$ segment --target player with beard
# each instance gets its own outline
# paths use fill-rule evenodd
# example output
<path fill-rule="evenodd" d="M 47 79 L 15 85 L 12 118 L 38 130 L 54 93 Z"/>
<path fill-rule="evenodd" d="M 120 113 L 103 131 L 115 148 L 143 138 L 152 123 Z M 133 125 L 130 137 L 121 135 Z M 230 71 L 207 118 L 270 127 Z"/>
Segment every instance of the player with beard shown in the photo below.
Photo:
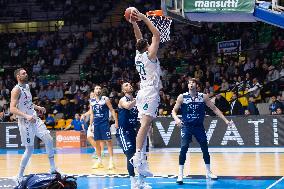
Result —
<path fill-rule="evenodd" d="M 20 68 L 14 71 L 14 75 L 18 83 L 12 90 L 11 93 L 10 111 L 18 117 L 18 124 L 21 138 L 22 146 L 25 146 L 25 151 L 22 157 L 20 165 L 20 169 L 18 174 L 16 178 L 17 182 L 21 182 L 23 178 L 24 171 L 28 162 L 30 158 L 33 153 L 34 147 L 34 140 L 35 136 L 41 139 L 45 144 L 48 157 L 50 165 L 50 172 L 52 173 L 56 172 L 54 157 L 53 143 L 53 139 L 50 134 L 42 120 L 37 116 L 36 110 L 40 111 L 44 114 L 46 112 L 45 108 L 37 105 L 33 104 L 32 97 L 28 83 L 28 75 L 24 68 Z"/>

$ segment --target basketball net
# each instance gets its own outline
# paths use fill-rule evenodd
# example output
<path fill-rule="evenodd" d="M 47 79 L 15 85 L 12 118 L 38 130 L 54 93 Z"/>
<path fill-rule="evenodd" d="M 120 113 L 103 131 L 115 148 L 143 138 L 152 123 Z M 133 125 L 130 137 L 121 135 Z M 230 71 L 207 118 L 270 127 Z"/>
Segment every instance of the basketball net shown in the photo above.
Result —
<path fill-rule="evenodd" d="M 163 14 L 162 10 L 153 10 L 155 11 L 150 11 L 146 13 L 146 14 L 149 19 L 158 30 L 159 30 L 160 34 L 160 42 L 162 43 L 166 42 L 170 40 L 170 29 L 172 21 L 173 20 L 169 17 L 163 16 Z"/>

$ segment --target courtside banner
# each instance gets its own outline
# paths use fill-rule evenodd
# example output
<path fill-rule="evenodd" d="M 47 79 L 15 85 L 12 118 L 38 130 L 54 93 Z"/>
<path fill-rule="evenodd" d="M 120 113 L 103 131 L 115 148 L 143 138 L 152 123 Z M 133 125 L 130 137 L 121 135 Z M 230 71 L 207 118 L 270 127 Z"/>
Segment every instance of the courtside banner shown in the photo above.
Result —
<path fill-rule="evenodd" d="M 73 130 L 69 131 L 57 131 L 56 134 L 56 147 L 63 148 L 75 148 L 86 147 L 86 134 L 85 136 L 84 132 L 76 131 L 72 131 Z"/>
<path fill-rule="evenodd" d="M 253 13 L 254 11 L 255 1 L 253 0 L 185 0 L 184 3 L 184 11 L 187 12 L 201 12 L 220 13 L 230 13 L 234 12 L 247 13 Z"/>
<path fill-rule="evenodd" d="M 228 117 L 229 120 L 233 119 L 235 126 L 228 127 L 221 118 L 213 117 L 206 117 L 204 123 L 207 139 L 209 146 L 214 147 L 280 147 L 284 146 L 284 116 L 240 116 L 236 117 Z M 180 147 L 180 128 L 175 125 L 173 118 L 163 117 L 158 117 L 153 122 L 153 135 L 152 140 L 154 147 L 159 148 L 167 147 L 171 147 L 175 148 Z M 189 145 L 192 147 L 200 147 L 193 136 L 193 142 Z"/>
<path fill-rule="evenodd" d="M 20 133 L 18 127 L 18 123 L 14 122 L 0 122 L 0 148 L 3 149 L 12 149 L 23 148 L 25 147 L 21 146 L 21 140 Z M 34 142 L 34 147 L 36 148 L 40 148 L 40 144 L 38 139 L 36 136 Z"/>

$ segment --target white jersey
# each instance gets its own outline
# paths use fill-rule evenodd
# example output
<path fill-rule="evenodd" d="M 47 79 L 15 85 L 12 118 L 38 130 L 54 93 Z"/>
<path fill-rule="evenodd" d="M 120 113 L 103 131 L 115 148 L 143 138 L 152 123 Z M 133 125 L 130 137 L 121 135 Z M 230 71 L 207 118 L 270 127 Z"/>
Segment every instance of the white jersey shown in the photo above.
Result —
<path fill-rule="evenodd" d="M 161 79 L 160 81 L 161 72 L 160 63 L 158 59 L 157 58 L 155 62 L 152 62 L 148 57 L 148 51 L 145 52 L 141 54 L 139 51 L 136 51 L 135 62 L 136 68 L 140 76 L 140 89 L 142 89 L 148 86 L 152 86 L 156 89 L 158 90 L 162 88 Z"/>
<path fill-rule="evenodd" d="M 18 101 L 17 108 L 22 112 L 26 114 L 31 115 L 37 116 L 37 114 L 34 108 L 34 105 L 32 101 L 32 97 L 29 86 L 30 85 L 26 84 L 20 85 L 18 84 L 14 87 L 20 89 L 20 93 Z M 20 116 L 18 116 L 18 118 L 23 118 Z"/>

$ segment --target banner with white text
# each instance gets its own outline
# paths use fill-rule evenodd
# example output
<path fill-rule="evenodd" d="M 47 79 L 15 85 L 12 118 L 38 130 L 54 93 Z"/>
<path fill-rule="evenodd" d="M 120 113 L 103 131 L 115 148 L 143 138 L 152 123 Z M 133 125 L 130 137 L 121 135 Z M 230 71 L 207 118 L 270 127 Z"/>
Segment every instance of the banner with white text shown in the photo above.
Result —
<path fill-rule="evenodd" d="M 21 146 L 21 139 L 19 130 L 18 125 L 18 123 L 14 122 L 0 122 L 0 148 L 3 149 L 14 149 L 23 148 L 25 147 Z M 36 136 L 34 142 L 34 147 L 36 148 L 40 148 L 40 143 L 38 138 Z"/>
<path fill-rule="evenodd" d="M 254 11 L 255 1 L 253 0 L 185 0 L 184 3 L 184 11 L 187 12 L 201 12 L 220 13 L 229 13 L 233 12 L 246 13 L 253 13 Z"/>
<path fill-rule="evenodd" d="M 284 146 L 284 116 L 240 116 L 238 117 L 230 117 L 227 119 L 231 119 L 235 122 L 235 126 L 227 126 L 222 119 L 215 117 L 206 117 L 204 123 L 207 139 L 209 146 L 214 147 L 280 147 Z M 169 147 L 177 148 L 180 147 L 180 128 L 175 125 L 173 118 L 163 117 L 159 117 L 154 120 L 153 125 L 153 136 L 152 138 L 154 147 L 158 148 Z M 200 147 L 193 136 L 193 142 L 189 145 L 192 147 Z"/>

